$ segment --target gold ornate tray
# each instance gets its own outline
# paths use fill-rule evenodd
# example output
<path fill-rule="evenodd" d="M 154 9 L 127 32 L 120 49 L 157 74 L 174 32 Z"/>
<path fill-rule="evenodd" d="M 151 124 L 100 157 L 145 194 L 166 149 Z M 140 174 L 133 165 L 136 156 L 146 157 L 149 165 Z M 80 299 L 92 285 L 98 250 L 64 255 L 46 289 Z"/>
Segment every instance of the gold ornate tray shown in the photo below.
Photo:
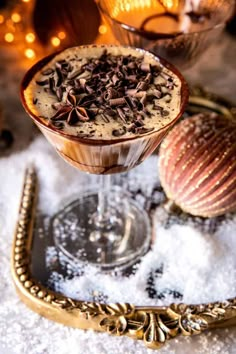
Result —
<path fill-rule="evenodd" d="M 188 336 L 198 334 L 208 329 L 236 325 L 236 298 L 229 299 L 223 302 L 217 302 L 197 305 L 177 304 L 159 307 L 151 306 L 147 307 L 137 306 L 127 303 L 107 304 L 95 302 L 78 301 L 50 290 L 42 285 L 40 281 L 33 278 L 31 261 L 33 234 L 38 191 L 37 172 L 32 168 L 28 168 L 26 172 L 19 213 L 13 245 L 12 262 L 12 275 L 19 296 L 32 310 L 49 319 L 66 325 L 83 329 L 92 329 L 98 331 L 105 331 L 114 335 L 126 335 L 135 339 L 143 340 L 147 347 L 154 349 L 160 348 L 166 341 L 179 335 Z M 187 115 L 206 110 L 218 112 L 233 118 L 236 110 L 232 105 L 223 99 L 205 92 L 199 88 L 195 88 L 192 92 L 187 110 Z"/>

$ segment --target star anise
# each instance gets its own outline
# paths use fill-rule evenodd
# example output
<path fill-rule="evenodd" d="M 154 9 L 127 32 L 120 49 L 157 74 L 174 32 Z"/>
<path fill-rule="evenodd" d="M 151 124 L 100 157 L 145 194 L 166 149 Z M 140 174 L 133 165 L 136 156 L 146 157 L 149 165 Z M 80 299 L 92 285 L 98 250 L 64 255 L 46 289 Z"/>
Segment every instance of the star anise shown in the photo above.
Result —
<path fill-rule="evenodd" d="M 57 109 L 57 111 L 53 117 L 51 117 L 52 122 L 53 121 L 64 121 L 66 120 L 69 125 L 73 125 L 79 121 L 83 121 L 84 122 L 89 120 L 90 118 L 87 111 L 85 107 L 83 107 L 82 99 L 78 97 L 77 97 L 69 92 L 65 103 L 61 102 L 53 107 Z"/>

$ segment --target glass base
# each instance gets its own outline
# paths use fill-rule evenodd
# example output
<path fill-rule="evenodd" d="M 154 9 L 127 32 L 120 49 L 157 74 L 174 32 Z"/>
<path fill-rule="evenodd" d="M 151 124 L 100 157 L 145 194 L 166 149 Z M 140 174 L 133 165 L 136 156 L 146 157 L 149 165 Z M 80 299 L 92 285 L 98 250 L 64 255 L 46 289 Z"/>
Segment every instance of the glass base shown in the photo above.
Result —
<path fill-rule="evenodd" d="M 101 270 L 112 270 L 118 267 L 126 268 L 137 262 L 140 257 L 146 253 L 150 245 L 151 235 L 149 218 L 147 214 L 140 205 L 130 198 L 118 187 L 109 190 L 109 202 L 107 210 L 102 219 L 97 211 L 98 197 L 98 191 L 89 191 L 81 196 L 76 200 L 67 205 L 64 209 L 56 214 L 51 221 L 52 232 L 54 239 L 56 245 L 65 256 L 73 263 L 84 262 L 95 266 L 99 266 Z"/>

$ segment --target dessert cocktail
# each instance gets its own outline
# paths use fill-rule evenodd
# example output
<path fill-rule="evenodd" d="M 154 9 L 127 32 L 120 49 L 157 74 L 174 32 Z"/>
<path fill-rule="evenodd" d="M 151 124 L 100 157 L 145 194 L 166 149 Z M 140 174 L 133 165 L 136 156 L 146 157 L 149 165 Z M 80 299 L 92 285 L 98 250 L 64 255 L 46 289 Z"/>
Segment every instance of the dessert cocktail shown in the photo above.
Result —
<path fill-rule="evenodd" d="M 129 264 L 134 261 L 147 250 L 150 242 L 150 229 L 148 217 L 139 205 L 129 199 L 121 189 L 109 189 L 109 176 L 114 173 L 127 171 L 139 164 L 154 151 L 171 126 L 182 115 L 188 96 L 187 85 L 178 71 L 166 62 L 143 50 L 119 46 L 89 46 L 70 48 L 42 60 L 29 70 L 22 83 L 22 101 L 26 110 L 63 159 L 87 173 L 101 174 L 101 184 L 97 191 L 87 191 L 79 198 L 76 207 L 79 212 L 79 224 L 76 245 L 71 241 L 61 243 L 59 234 L 55 240 L 63 252 L 74 259 L 85 259 L 92 263 L 108 268 Z M 66 216 L 61 214 L 57 217 L 62 221 Z M 79 247 L 84 252 L 78 252 Z"/>

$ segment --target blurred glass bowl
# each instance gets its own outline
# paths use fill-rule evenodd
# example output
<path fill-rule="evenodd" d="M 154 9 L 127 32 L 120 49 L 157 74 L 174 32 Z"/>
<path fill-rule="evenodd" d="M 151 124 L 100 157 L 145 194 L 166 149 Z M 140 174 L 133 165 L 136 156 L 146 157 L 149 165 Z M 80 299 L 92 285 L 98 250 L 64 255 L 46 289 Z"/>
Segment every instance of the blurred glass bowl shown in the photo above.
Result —
<path fill-rule="evenodd" d="M 162 57 L 166 59 L 181 69 L 192 66 L 203 52 L 216 40 L 223 29 L 227 21 L 232 14 L 235 2 L 234 0 L 195 0 L 189 1 L 177 0 L 97 0 L 98 7 L 110 26 L 115 37 L 123 45 L 127 45 L 142 48 Z"/>

